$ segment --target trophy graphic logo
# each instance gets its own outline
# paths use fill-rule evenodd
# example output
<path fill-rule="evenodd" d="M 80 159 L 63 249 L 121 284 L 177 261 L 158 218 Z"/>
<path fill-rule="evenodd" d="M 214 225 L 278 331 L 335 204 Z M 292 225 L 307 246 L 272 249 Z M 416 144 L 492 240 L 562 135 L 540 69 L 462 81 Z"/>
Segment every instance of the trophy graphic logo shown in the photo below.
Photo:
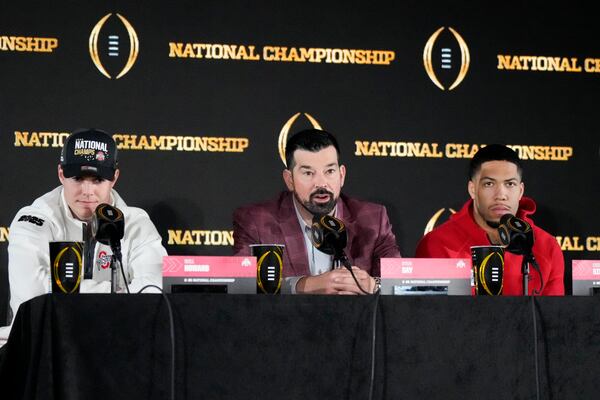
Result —
<path fill-rule="evenodd" d="M 457 31 L 451 27 L 447 28 L 451 32 L 451 36 L 442 38 L 441 34 L 446 27 L 441 27 L 433 33 L 426 43 L 423 53 L 423 60 L 425 69 L 428 76 L 435 85 L 442 90 L 446 90 L 446 87 L 439 80 L 452 82 L 448 87 L 449 92 L 459 86 L 466 76 L 470 63 L 470 55 L 468 47 L 465 41 Z M 460 51 L 460 65 L 455 61 L 457 50 Z M 433 61 L 434 49 L 435 51 L 436 59 L 439 55 L 439 64 Z"/>
<path fill-rule="evenodd" d="M 80 242 L 50 242 L 49 244 L 51 267 L 51 272 L 52 292 L 65 294 L 78 293 L 81 280 L 83 265 L 82 259 L 83 249 L 83 244 Z"/>
<path fill-rule="evenodd" d="M 473 270 L 476 292 L 477 295 L 484 295 L 497 296 L 502 294 L 503 284 L 504 260 L 504 248 L 501 246 L 472 246 L 471 251 L 473 266 Z"/>
<path fill-rule="evenodd" d="M 257 294 L 279 294 L 281 290 L 283 262 L 283 255 L 284 245 L 276 244 L 256 244 L 250 246 L 251 250 L 251 254 L 257 258 Z"/>
<path fill-rule="evenodd" d="M 287 167 L 285 156 L 285 151 L 289 132 L 292 126 L 296 120 L 302 113 L 298 112 L 291 117 L 284 125 L 281 130 L 279 135 L 278 142 L 279 155 L 284 165 Z M 317 120 L 307 113 L 303 113 L 310 123 L 314 129 L 322 130 L 323 129 L 317 121 Z"/>
<path fill-rule="evenodd" d="M 92 60 L 97 69 L 108 79 L 112 79 L 116 75 L 115 79 L 119 79 L 128 73 L 134 65 L 139 53 L 139 40 L 136 32 L 130 22 L 123 16 L 117 13 L 115 18 L 110 17 L 114 15 L 111 12 L 100 19 L 91 31 L 89 38 L 89 53 Z M 113 71 L 112 75 L 109 71 Z"/>
<path fill-rule="evenodd" d="M 431 217 L 426 226 L 424 231 L 424 235 L 425 235 L 433 230 L 441 216 L 446 210 L 445 208 L 441 208 Z M 457 212 L 452 208 L 448 208 L 450 215 L 454 214 Z"/>

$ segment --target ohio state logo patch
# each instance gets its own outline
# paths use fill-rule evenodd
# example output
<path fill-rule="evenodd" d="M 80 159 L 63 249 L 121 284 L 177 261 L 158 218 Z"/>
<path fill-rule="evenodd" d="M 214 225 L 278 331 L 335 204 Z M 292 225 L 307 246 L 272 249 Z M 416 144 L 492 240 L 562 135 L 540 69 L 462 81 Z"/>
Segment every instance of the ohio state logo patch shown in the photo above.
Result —
<path fill-rule="evenodd" d="M 98 267 L 102 269 L 106 269 L 110 267 L 111 263 L 111 259 L 112 255 L 108 255 L 105 251 L 100 251 L 98 255 L 97 264 Z"/>

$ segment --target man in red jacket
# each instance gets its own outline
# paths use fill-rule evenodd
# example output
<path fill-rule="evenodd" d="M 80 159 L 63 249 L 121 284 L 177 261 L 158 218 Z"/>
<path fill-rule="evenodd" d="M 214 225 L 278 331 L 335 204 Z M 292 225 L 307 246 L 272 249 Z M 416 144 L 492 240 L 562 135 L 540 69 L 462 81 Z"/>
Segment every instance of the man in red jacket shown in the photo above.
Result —
<path fill-rule="evenodd" d="M 470 246 L 500 244 L 498 229 L 500 218 L 505 214 L 512 214 L 530 223 L 534 233 L 533 254 L 540 268 L 540 273 L 532 267 L 529 277 L 528 294 L 555 295 L 564 295 L 564 258 L 556 239 L 547 232 L 536 226 L 529 216 L 535 212 L 536 206 L 533 200 L 523 196 L 522 167 L 519 157 L 513 150 L 503 145 L 493 144 L 480 149 L 470 161 L 468 189 L 471 199 L 467 201 L 460 211 L 451 216 L 450 220 L 436 228 L 421 239 L 417 246 L 416 257 L 427 258 L 470 258 Z M 521 263 L 523 256 L 505 252 L 504 284 L 503 295 L 523 295 Z"/>

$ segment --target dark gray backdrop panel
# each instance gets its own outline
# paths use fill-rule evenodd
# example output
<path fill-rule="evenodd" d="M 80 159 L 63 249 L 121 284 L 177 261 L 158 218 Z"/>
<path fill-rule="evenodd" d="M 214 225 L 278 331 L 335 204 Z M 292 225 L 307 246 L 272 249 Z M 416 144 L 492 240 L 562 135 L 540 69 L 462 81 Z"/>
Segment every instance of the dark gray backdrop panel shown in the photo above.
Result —
<path fill-rule="evenodd" d="M 144 2 L 56 2 L 23 5 L 14 1 L 0 6 L 0 36 L 58 37 L 60 46 L 51 54 L 0 51 L 0 165 L 3 200 L 0 227 L 8 227 L 17 210 L 56 185 L 58 149 L 14 147 L 14 131 L 67 132 L 79 127 L 94 126 L 116 134 L 247 137 L 251 143 L 244 153 L 121 151 L 122 176 L 117 188 L 129 204 L 147 208 L 166 243 L 169 229 L 231 230 L 231 211 L 241 204 L 267 199 L 283 188 L 276 138 L 284 123 L 296 112 L 307 112 L 339 137 L 348 174 L 345 190 L 352 195 L 386 204 L 403 254 L 411 257 L 428 220 L 438 208 L 459 208 L 466 199 L 466 159 L 355 157 L 355 140 L 455 143 L 503 143 L 530 145 L 572 146 L 575 154 L 567 161 L 525 161 L 526 193 L 538 201 L 537 223 L 557 236 L 598 236 L 599 142 L 596 127 L 600 74 L 498 71 L 497 54 L 579 57 L 600 57 L 590 11 L 574 7 L 555 10 L 542 6 L 513 3 L 494 10 L 460 1 L 440 8 L 428 3 L 410 2 L 383 5 L 341 2 L 304 2 L 291 5 L 277 2 L 177 2 L 152 6 Z M 390 66 L 233 61 L 168 58 L 168 42 L 181 42 L 394 50 L 397 56 Z M 140 43 L 140 54 L 130 72 L 119 80 L 107 80 L 94 66 L 88 52 L 89 34 L 96 23 L 106 14 L 119 12 L 135 27 Z M 452 91 L 440 91 L 423 69 L 423 47 L 434 30 L 453 26 L 467 42 L 472 61 L 464 82 Z M 167 250 L 172 254 L 231 254 L 228 246 L 171 246 Z M 0 309 L 6 309 L 6 242 L 0 243 Z M 597 252 L 567 252 L 567 290 L 570 290 L 570 260 L 574 258 L 598 258 Z M 300 119 L 293 131 L 307 125 Z M 458 72 L 455 62 L 449 76 Z"/>

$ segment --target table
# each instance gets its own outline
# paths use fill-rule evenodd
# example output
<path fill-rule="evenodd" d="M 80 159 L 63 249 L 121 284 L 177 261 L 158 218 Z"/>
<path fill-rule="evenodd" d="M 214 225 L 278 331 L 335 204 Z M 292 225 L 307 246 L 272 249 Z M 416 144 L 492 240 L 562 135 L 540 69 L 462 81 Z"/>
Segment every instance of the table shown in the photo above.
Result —
<path fill-rule="evenodd" d="M 535 399 L 538 385 L 541 399 L 598 399 L 600 367 L 600 299 L 596 297 L 561 297 L 549 298 L 436 296 L 432 297 L 358 296 L 171 294 L 166 296 L 172 306 L 175 338 L 175 399 L 368 399 L 373 386 L 373 399 Z M 0 375 L 2 398 L 48 399 L 171 399 L 171 342 L 168 306 L 163 296 L 156 294 L 115 295 L 44 295 L 23 304 L 16 317 Z M 374 376 L 371 380 L 373 316 L 377 307 Z"/>

